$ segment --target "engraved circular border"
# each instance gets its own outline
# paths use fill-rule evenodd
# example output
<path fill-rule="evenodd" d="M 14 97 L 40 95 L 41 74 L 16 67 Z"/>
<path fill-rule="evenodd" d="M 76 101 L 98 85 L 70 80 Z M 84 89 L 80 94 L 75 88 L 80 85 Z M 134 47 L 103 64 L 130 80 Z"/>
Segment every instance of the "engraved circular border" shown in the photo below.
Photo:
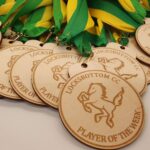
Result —
<path fill-rule="evenodd" d="M 18 58 L 14 63 L 12 67 L 11 66 L 10 77 L 10 83 L 13 88 L 18 95 L 25 100 L 33 104 L 44 106 L 46 106 L 46 104 L 41 100 L 43 103 L 39 103 L 30 99 L 30 98 L 25 97 L 22 93 L 19 93 L 21 92 L 17 89 L 16 88 L 13 84 L 12 74 L 12 70 L 17 61 L 23 57 L 25 55 L 34 51 L 40 50 L 40 49 L 37 48 L 37 50 L 33 50 L 33 51 L 27 52 L 20 56 Z M 31 81 L 32 83 L 32 78 Z M 38 97 L 39 97 L 39 96 L 38 95 Z"/>
<path fill-rule="evenodd" d="M 143 111 L 142 116 L 142 121 L 141 125 L 139 129 L 133 137 L 129 140 L 121 144 L 112 146 L 100 146 L 100 145 L 85 141 L 84 139 L 74 132 L 70 126 L 65 119 L 62 112 L 61 103 L 62 94 L 63 94 L 65 88 L 72 79 L 79 75 L 83 73 L 96 71 L 105 72 L 107 71 L 97 70 L 91 70 L 89 71 L 85 71 L 78 74 L 70 78 L 66 84 L 61 92 L 60 97 L 59 110 L 59 114 L 62 122 L 64 126 L 69 132 L 73 137 L 74 137 L 80 142 L 93 148 L 100 149 L 107 149 L 105 150 L 112 149 L 119 149 L 127 146 L 135 141 L 140 135 L 142 131 L 143 130 L 145 117 L 143 116 L 145 115 L 144 110 L 143 104 L 142 104 L 140 96 L 130 83 L 129 83 L 123 79 L 113 73 L 109 72 L 106 72 L 112 74 L 116 76 L 125 82 L 131 87 L 138 97 L 139 99 L 140 105 L 141 103 L 142 113 Z"/>
<path fill-rule="evenodd" d="M 136 40 L 138 44 L 146 54 L 150 56 L 150 52 L 146 50 L 145 49 L 142 45 L 138 37 L 139 37 L 139 33 L 142 28 L 146 26 L 149 26 L 150 28 L 150 24 L 144 24 L 142 25 L 137 29 L 135 34 Z"/>
<path fill-rule="evenodd" d="M 127 52 L 115 49 L 107 47 L 100 47 L 97 49 L 101 49 L 99 50 L 106 48 L 104 49 L 117 51 L 123 54 L 128 56 L 129 57 L 133 60 L 136 61 L 143 72 L 145 80 L 145 82 L 144 86 L 140 92 L 139 93 L 141 97 L 145 92 L 145 91 L 147 88 L 147 79 L 146 74 L 142 66 L 138 61 L 136 58 L 134 58 L 127 53 Z M 130 82 L 130 84 L 134 89 L 133 84 L 132 86 Z M 95 53 L 93 54 L 98 54 L 96 53 Z M 94 50 L 96 50 L 95 48 Z M 136 92 L 138 92 L 137 90 Z M 96 57 L 97 57 L 97 56 L 96 55 Z M 110 71 L 110 73 L 111 73 L 111 72 Z M 112 74 L 113 74 L 113 73 L 112 72 Z M 124 79 L 123 78 L 123 80 L 124 80 Z M 127 81 L 126 80 L 126 82 L 127 82 Z"/>
<path fill-rule="evenodd" d="M 62 54 L 75 55 L 77 56 L 79 54 L 74 53 L 70 53 L 67 52 L 63 53 L 55 53 L 50 56 L 47 56 L 41 60 L 40 61 L 38 64 L 38 66 L 37 64 L 33 71 L 32 76 L 32 85 L 36 93 L 41 100 L 50 106 L 55 109 L 59 109 L 57 108 L 60 107 L 55 105 L 49 101 L 46 100 L 48 99 L 46 99 L 42 96 L 41 95 L 38 89 L 35 84 L 35 80 L 34 75 L 35 77 L 35 71 L 36 71 L 39 64 L 43 62 L 43 61 L 49 57 L 51 57 L 58 54 Z"/>
<path fill-rule="evenodd" d="M 2 52 L 2 51 L 6 51 L 7 49 L 14 48 L 14 47 L 31 47 L 31 48 L 36 48 L 35 46 L 29 46 L 29 45 L 14 45 L 10 47 L 3 48 L 0 52 Z M 14 100 L 21 100 L 22 98 L 16 93 L 18 95 L 18 97 L 20 97 L 20 98 L 16 98 L 16 97 L 5 94 L 0 91 L 0 95 L 10 99 L 9 98 Z M 17 58 L 18 61 L 18 58 L 19 58 L 23 55 L 21 55 Z M 40 50 L 37 48 L 37 50 Z M 34 51 L 34 50 L 31 50 L 31 51 Z M 9 78 L 10 78 L 10 75 L 9 75 Z M 14 89 L 13 87 L 12 88 Z M 14 90 L 14 91 L 17 92 Z M 10 83 L 10 84 L 12 84 Z M 36 51 L 36 50 L 35 50 Z M 26 53 L 26 52 L 25 52 Z M 10 80 L 9 80 L 10 81 Z M 11 85 L 12 86 L 12 85 Z"/>
<path fill-rule="evenodd" d="M 33 88 L 38 97 L 45 103 L 48 101 L 44 98 L 44 96 L 43 98 L 35 85 L 35 80 L 34 75 L 35 77 L 35 71 L 36 71 L 39 64 L 44 60 L 49 57 L 51 56 L 47 56 L 41 60 L 40 61 L 38 64 L 38 66 L 37 64 L 33 71 L 32 75 L 32 79 L 31 80 Z M 53 104 L 51 102 L 51 106 L 50 104 L 47 104 L 53 108 L 58 109 L 58 107 L 57 107 Z M 56 53 L 55 52 L 55 54 L 56 54 Z"/>

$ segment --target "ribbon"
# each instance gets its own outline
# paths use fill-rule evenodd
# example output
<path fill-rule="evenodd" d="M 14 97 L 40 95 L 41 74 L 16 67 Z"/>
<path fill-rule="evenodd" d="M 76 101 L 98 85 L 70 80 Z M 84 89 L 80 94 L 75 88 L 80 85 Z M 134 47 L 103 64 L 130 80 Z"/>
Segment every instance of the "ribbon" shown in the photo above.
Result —
<path fill-rule="evenodd" d="M 2 23 L 2 30 L 1 30 L 4 34 L 10 26 L 11 23 L 14 17 L 17 13 L 17 11 L 21 9 L 22 7 L 26 2 L 26 0 L 17 0 L 13 6 L 10 10 L 5 16 L 0 18 L 0 20 Z"/>
<path fill-rule="evenodd" d="M 109 28 L 111 27 L 107 28 L 108 34 L 109 32 L 109 37 L 111 41 L 111 42 L 115 42 L 120 44 L 120 45 L 124 46 L 128 45 L 129 41 L 128 36 L 128 34 L 121 31 L 117 30 L 113 28 Z"/>
<path fill-rule="evenodd" d="M 16 0 L 1 0 L 0 3 L 0 15 L 6 15 L 10 10 L 11 8 L 12 10 L 13 5 L 14 7 L 15 1 Z"/>
<path fill-rule="evenodd" d="M 84 56 L 88 56 L 91 54 L 92 50 L 91 46 L 105 46 L 108 42 L 107 35 L 106 37 L 108 31 L 109 36 L 112 41 L 118 42 L 123 45 L 126 45 L 128 42 L 128 34 L 134 34 L 136 30 L 140 25 L 144 23 L 144 19 L 147 14 L 148 17 L 150 10 L 150 0 L 119 0 L 115 1 L 109 0 L 55 0 L 34 0 L 36 1 L 28 0 L 0 0 L 0 20 L 2 23 L 2 31 L 4 34 L 7 29 L 12 28 L 13 31 L 21 33 L 24 37 L 19 40 L 26 41 L 31 38 L 36 39 L 49 39 L 45 41 L 53 41 L 57 36 L 62 44 L 68 44 L 75 45 L 80 53 Z M 52 32 L 53 31 L 53 35 L 49 38 Z"/>
<path fill-rule="evenodd" d="M 31 13 L 28 17 L 24 17 L 19 21 L 21 22 L 17 22 L 14 27 L 15 29 L 15 31 L 19 32 L 21 37 L 21 41 L 25 42 L 26 41 L 29 39 L 38 37 L 45 33 L 46 32 L 51 28 L 52 24 L 51 19 L 53 15 L 51 14 L 53 14 L 52 7 L 51 5 L 48 6 L 39 8 Z M 21 24 L 18 24 L 19 23 Z"/>
<path fill-rule="evenodd" d="M 91 44 L 93 44 L 95 46 L 105 46 L 107 43 L 106 33 L 104 27 L 104 26 L 100 19 L 95 19 L 95 26 L 83 32 L 74 38 L 73 41 L 75 45 L 78 49 L 79 53 L 83 55 L 84 56 L 90 56 L 90 55 L 92 52 Z"/>
<path fill-rule="evenodd" d="M 69 42 L 72 38 L 76 36 L 82 32 L 91 28 L 94 26 L 94 22 L 91 17 L 89 12 L 88 9 L 87 1 L 85 0 L 68 0 L 67 7 L 67 24 L 62 34 L 59 38 L 63 43 L 65 43 Z"/>
<path fill-rule="evenodd" d="M 62 24 L 66 22 L 67 13 L 66 10 L 67 12 L 66 8 L 67 10 L 65 2 L 62 0 L 54 0 L 53 3 L 53 11 L 55 26 L 55 31 L 56 33 L 60 31 L 61 29 Z"/>
<path fill-rule="evenodd" d="M 35 1 L 30 0 L 26 0 L 25 6 L 24 4 L 23 6 L 20 10 L 19 9 L 15 15 L 14 17 L 13 15 L 13 19 L 11 23 L 11 26 L 13 26 L 16 21 L 17 20 L 21 17 L 29 14 L 33 11 L 37 9 L 38 8 L 45 6 L 51 5 L 52 4 L 52 0 L 33 0 Z"/>
<path fill-rule="evenodd" d="M 114 3 L 108 0 L 98 0 L 93 3 L 93 1 L 92 0 L 88 0 L 88 2 L 90 9 L 89 9 L 92 16 L 96 17 L 101 19 L 103 23 L 105 23 L 113 27 L 122 31 L 132 33 L 130 32 L 135 32 L 135 31 L 140 24 L 139 24 L 126 14 L 125 11 L 116 6 Z"/>
<path fill-rule="evenodd" d="M 125 9 L 127 13 L 136 21 L 140 23 L 144 23 L 144 19 L 146 16 L 146 11 L 142 5 L 140 5 L 142 4 L 137 1 L 139 0 L 118 0 L 118 1 L 120 4 L 124 9 L 124 11 Z"/>

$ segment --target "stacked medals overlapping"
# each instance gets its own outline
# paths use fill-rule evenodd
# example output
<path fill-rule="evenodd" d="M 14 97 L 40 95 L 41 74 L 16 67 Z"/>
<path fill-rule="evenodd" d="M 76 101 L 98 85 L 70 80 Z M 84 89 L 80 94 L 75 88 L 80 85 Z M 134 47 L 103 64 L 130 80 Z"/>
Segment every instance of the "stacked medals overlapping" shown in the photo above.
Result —
<path fill-rule="evenodd" d="M 23 100 L 33 104 L 43 106 L 48 105 L 49 109 L 54 108 L 58 110 L 60 117 L 65 128 L 78 140 L 88 146 L 99 149 L 116 149 L 124 147 L 130 144 L 138 138 L 141 133 L 144 126 L 144 110 L 142 96 L 148 91 L 147 88 L 150 83 L 150 0 L 131 0 L 127 1 L 123 0 L 118 0 L 114 1 L 108 0 L 38 0 L 34 1 L 28 0 L 1 0 L 0 5 L 0 96 L 7 98 L 11 101 Z"/>

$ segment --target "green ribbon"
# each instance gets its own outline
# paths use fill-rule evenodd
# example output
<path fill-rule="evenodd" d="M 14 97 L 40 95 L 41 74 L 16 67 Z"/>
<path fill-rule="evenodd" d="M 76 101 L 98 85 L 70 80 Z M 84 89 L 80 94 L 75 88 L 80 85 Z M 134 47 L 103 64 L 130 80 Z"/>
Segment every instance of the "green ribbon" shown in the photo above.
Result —
<path fill-rule="evenodd" d="M 69 14 L 72 13 L 71 17 L 68 19 L 66 20 L 68 21 L 66 26 L 62 34 L 59 38 L 62 42 L 66 43 L 70 41 L 71 39 L 79 34 L 84 31 L 94 26 L 94 23 L 90 15 L 88 10 L 88 6 L 86 0 L 77 0 L 71 1 L 73 0 L 68 0 L 67 9 L 67 15 L 71 15 Z M 75 8 L 76 9 L 72 10 L 72 6 L 73 8 L 75 4 Z"/>
<path fill-rule="evenodd" d="M 62 24 L 66 22 L 66 16 L 67 18 L 66 14 L 67 16 L 66 12 L 67 10 L 66 9 L 66 5 L 64 1 L 62 0 L 54 0 L 53 3 L 53 11 L 55 26 L 55 33 L 57 33 L 61 31 L 62 25 Z"/>
<path fill-rule="evenodd" d="M 9 12 L 8 13 L 8 14 L 3 17 L 2 17 L 0 21 L 2 22 L 3 26 L 1 27 L 3 27 L 1 31 L 3 32 L 1 33 L 5 33 L 8 28 L 9 28 L 11 23 L 13 19 L 15 14 L 17 14 L 17 10 L 21 9 L 22 7 L 26 2 L 26 0 L 16 0 L 16 2 Z"/>
<path fill-rule="evenodd" d="M 122 7 L 135 21 L 140 23 L 140 24 L 144 23 L 144 19 L 146 16 L 146 11 L 142 5 L 140 5 L 142 4 L 137 1 L 139 0 L 118 0 L 118 1 Z M 117 6 L 119 6 L 118 4 Z"/>

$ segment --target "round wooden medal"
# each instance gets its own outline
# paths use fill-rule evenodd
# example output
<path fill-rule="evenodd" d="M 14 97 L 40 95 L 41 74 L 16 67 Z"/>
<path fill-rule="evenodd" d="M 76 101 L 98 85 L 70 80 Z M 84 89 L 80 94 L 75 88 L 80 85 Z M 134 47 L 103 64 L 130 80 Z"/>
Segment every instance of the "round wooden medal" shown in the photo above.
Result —
<path fill-rule="evenodd" d="M 69 75 L 68 70 L 70 66 L 78 62 L 81 57 L 77 54 L 73 53 L 58 53 L 60 54 L 55 54 L 51 56 L 45 58 L 38 64 L 34 70 L 33 75 L 33 86 L 38 96 L 46 103 L 51 106 L 55 108 L 58 108 L 59 98 L 60 93 L 62 89 L 66 83 L 69 78 Z"/>
<path fill-rule="evenodd" d="M 10 71 L 13 64 L 19 56 L 29 51 L 36 50 L 37 48 L 29 46 L 22 45 L 20 46 L 14 46 L 4 49 L 0 51 L 0 71 L 1 69 L 0 74 L 0 95 L 13 99 L 20 99 L 20 98 L 16 93 L 11 86 L 9 81 Z"/>
<path fill-rule="evenodd" d="M 138 93 L 143 94 L 147 86 L 147 82 L 145 73 L 143 69 L 137 60 L 129 55 L 130 54 L 126 53 L 125 52 L 120 50 L 103 47 L 101 48 L 97 48 L 93 49 L 94 55 L 94 57 L 90 60 L 95 61 L 96 61 L 100 63 L 103 69 L 102 70 L 108 71 L 116 74 L 121 77 L 127 81 L 136 89 Z"/>
<path fill-rule="evenodd" d="M 83 72 L 72 77 L 67 83 L 64 87 L 60 95 L 59 112 L 64 125 L 72 135 L 82 142 L 92 147 L 100 149 L 117 149 L 128 145 L 134 141 L 140 134 L 143 128 L 144 112 L 140 97 L 133 87 L 127 82 L 123 79 L 116 75 L 108 72 L 102 71 L 96 71 L 91 71 Z"/>
<path fill-rule="evenodd" d="M 137 42 L 139 45 L 143 50 L 144 51 L 149 55 L 150 55 L 150 24 L 146 24 L 141 26 L 137 29 L 136 34 L 136 38 Z"/>
<path fill-rule="evenodd" d="M 10 82 L 12 86 L 18 95 L 24 99 L 32 103 L 40 105 L 45 105 L 45 103 L 41 100 L 40 99 L 36 94 L 33 89 L 31 79 L 32 73 L 34 68 L 39 61 L 43 58 L 47 56 L 52 54 L 54 52 L 51 50 L 37 50 L 35 51 L 34 51 L 26 53 L 20 57 L 18 59 L 14 64 L 12 67 L 10 75 Z"/>

